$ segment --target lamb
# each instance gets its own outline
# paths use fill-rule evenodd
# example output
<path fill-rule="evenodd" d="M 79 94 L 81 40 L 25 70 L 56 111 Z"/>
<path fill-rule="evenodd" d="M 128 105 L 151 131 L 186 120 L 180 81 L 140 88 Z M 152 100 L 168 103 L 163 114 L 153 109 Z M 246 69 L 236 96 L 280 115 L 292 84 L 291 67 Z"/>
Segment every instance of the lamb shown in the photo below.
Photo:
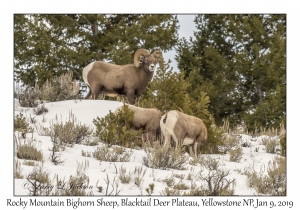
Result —
<path fill-rule="evenodd" d="M 134 130 L 138 130 L 141 129 L 146 132 L 145 133 L 147 138 L 149 139 L 152 134 L 155 133 L 155 139 L 156 141 L 161 134 L 160 127 L 160 120 L 163 114 L 163 113 L 158 110 L 155 108 L 143 108 L 130 105 L 127 107 L 134 112 L 134 116 L 132 122 L 130 122 L 132 125 Z M 119 112 L 124 107 L 122 106 L 120 107 L 119 107 L 115 110 L 115 114 Z"/>
<path fill-rule="evenodd" d="M 192 146 L 194 146 L 194 154 L 197 158 L 197 149 L 198 145 L 201 146 L 205 145 L 207 138 L 207 129 L 201 119 L 183 113 L 176 110 L 171 110 L 162 117 L 160 121 L 161 132 L 164 139 L 164 146 L 171 143 L 171 137 L 175 142 L 175 146 L 177 149 L 178 145 L 189 145 L 189 151 L 191 156 L 193 155 Z"/>
<path fill-rule="evenodd" d="M 100 93 L 110 96 L 126 96 L 130 104 L 135 105 L 135 99 L 141 95 L 148 85 L 148 83 L 152 80 L 156 65 L 158 61 L 158 55 L 155 51 L 152 55 L 148 50 L 140 49 L 135 52 L 134 57 L 134 64 L 118 65 L 113 64 L 100 61 L 96 61 L 91 63 L 84 68 L 82 73 L 84 82 L 86 83 L 89 88 L 89 91 L 85 98 L 86 99 L 92 98 L 96 100 Z"/>

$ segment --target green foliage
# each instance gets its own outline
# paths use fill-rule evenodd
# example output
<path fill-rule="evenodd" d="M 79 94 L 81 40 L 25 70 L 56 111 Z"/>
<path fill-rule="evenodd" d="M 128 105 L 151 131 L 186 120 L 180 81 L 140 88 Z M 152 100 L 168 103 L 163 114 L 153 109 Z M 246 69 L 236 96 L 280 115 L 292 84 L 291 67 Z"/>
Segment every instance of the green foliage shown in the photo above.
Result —
<path fill-rule="evenodd" d="M 176 149 L 168 146 L 164 147 L 156 143 L 154 143 L 152 148 L 148 147 L 150 146 L 145 146 L 144 148 L 146 153 L 146 157 L 143 157 L 143 164 L 148 167 L 160 169 L 165 170 L 172 168 L 172 169 L 183 170 L 185 169 L 184 165 L 186 164 L 188 158 L 186 156 L 182 155 L 182 153 L 180 149 Z"/>
<path fill-rule="evenodd" d="M 20 113 L 16 115 L 14 119 L 14 131 L 17 131 L 25 133 L 25 134 L 29 132 L 33 132 L 33 129 L 26 120 L 25 116 L 23 116 L 23 113 Z"/>
<path fill-rule="evenodd" d="M 136 145 L 141 146 L 141 140 L 140 140 L 142 132 L 141 130 L 137 131 L 130 129 L 132 127 L 131 123 L 133 119 L 134 112 L 127 107 L 129 106 L 124 104 L 123 108 L 117 113 L 113 113 L 110 111 L 105 117 L 101 118 L 98 117 L 92 121 L 94 122 L 96 129 L 96 135 L 103 141 L 111 145 L 119 145 L 129 147 L 133 147 Z"/>
<path fill-rule="evenodd" d="M 166 113 L 167 111 L 174 110 L 180 110 L 187 114 L 196 116 L 200 118 L 205 118 L 209 115 L 208 111 L 209 99 L 205 92 L 198 88 L 194 93 L 195 97 L 191 97 L 187 89 L 193 89 L 190 82 L 185 79 L 184 73 L 180 73 L 172 72 L 172 68 L 170 68 L 170 60 L 166 62 L 165 61 L 160 51 L 159 67 L 156 72 L 156 74 L 144 94 L 142 102 L 142 107 L 154 107 Z"/>
<path fill-rule="evenodd" d="M 255 129 L 254 125 L 266 127 L 278 127 L 286 114 L 286 15 L 282 14 L 276 15 L 255 14 L 247 15 L 235 15 L 222 14 L 220 15 L 197 15 L 194 21 L 197 29 L 194 34 L 194 39 L 187 40 L 183 38 L 176 49 L 177 53 L 176 59 L 181 72 L 185 72 L 186 77 L 193 86 L 193 88 L 187 90 L 191 97 L 200 90 L 207 93 L 210 100 L 209 111 L 214 117 L 218 126 L 224 118 L 228 118 L 231 124 L 240 123 L 243 119 L 248 126 L 249 132 Z"/>
<path fill-rule="evenodd" d="M 218 154 L 222 151 L 219 151 L 219 148 L 224 147 L 224 143 L 223 140 L 222 135 L 224 132 L 225 131 L 221 128 L 217 126 L 216 126 L 214 118 L 213 118 L 211 114 L 207 119 L 203 120 L 203 123 L 206 125 L 207 129 L 207 142 L 204 146 L 200 147 L 201 154 Z"/>
<path fill-rule="evenodd" d="M 108 147 L 108 145 L 101 145 L 103 146 L 98 146 L 92 154 L 97 160 L 111 162 L 129 162 L 130 158 L 132 154 L 132 151 L 128 151 L 122 147 L 114 146 L 111 148 Z"/>
<path fill-rule="evenodd" d="M 113 15 L 99 14 L 69 14 L 65 15 L 61 14 L 16 14 L 14 17 L 14 58 L 15 80 L 21 80 L 24 85 L 34 86 L 37 81 L 39 86 L 52 78 L 70 70 L 74 72 L 73 79 L 81 79 L 81 71 L 87 64 L 95 60 L 107 60 L 120 65 L 133 62 L 133 55 L 136 50 L 140 48 L 150 49 L 152 50 L 158 48 L 164 51 L 168 51 L 176 44 L 178 37 L 177 31 L 179 27 L 176 15 L 157 15 L 149 14 L 145 15 L 131 14 L 117 14 Z"/>

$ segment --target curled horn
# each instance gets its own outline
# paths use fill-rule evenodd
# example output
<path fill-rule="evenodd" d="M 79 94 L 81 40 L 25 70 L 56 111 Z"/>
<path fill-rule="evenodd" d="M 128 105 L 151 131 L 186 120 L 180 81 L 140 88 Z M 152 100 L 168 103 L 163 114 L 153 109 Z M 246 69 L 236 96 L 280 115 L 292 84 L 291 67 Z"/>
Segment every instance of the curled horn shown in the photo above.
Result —
<path fill-rule="evenodd" d="M 151 53 L 147 50 L 143 49 L 140 49 L 136 51 L 134 55 L 134 65 L 137 67 L 139 67 L 141 63 L 142 63 L 145 55 L 149 54 Z"/>

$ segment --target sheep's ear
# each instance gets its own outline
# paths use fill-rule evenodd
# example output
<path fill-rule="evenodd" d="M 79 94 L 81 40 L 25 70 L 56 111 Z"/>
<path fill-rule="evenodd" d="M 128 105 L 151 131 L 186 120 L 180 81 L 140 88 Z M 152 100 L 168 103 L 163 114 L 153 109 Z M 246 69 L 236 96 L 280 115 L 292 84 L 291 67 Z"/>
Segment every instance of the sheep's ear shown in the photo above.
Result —
<path fill-rule="evenodd" d="M 142 63 L 144 62 L 144 58 L 146 58 L 142 55 L 140 55 L 139 58 L 139 62 Z"/>
<path fill-rule="evenodd" d="M 142 64 L 140 63 L 143 63 L 145 59 L 145 55 L 147 55 L 151 53 L 147 50 L 143 49 L 140 49 L 136 51 L 134 55 L 134 60 L 133 58 L 134 64 L 137 68 L 138 67 Z"/>

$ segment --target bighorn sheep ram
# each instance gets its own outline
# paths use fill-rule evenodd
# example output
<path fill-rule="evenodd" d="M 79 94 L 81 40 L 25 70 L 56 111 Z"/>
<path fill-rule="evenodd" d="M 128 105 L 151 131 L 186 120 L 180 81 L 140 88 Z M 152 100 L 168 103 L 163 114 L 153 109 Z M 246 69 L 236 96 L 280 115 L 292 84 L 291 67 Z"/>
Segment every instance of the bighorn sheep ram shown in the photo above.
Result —
<path fill-rule="evenodd" d="M 140 49 L 135 52 L 134 57 L 134 64 L 118 65 L 108 63 L 101 61 L 97 61 L 93 62 L 86 66 L 83 70 L 83 79 L 89 88 L 89 91 L 85 98 L 86 99 L 92 97 L 92 99 L 96 99 L 99 95 L 101 93 L 111 96 L 126 96 L 130 104 L 135 104 L 135 99 L 141 95 L 146 88 L 148 84 L 152 79 L 154 73 L 155 67 L 158 61 L 158 56 L 155 51 L 152 55 L 148 50 Z"/>
<path fill-rule="evenodd" d="M 164 147 L 171 142 L 171 137 L 175 141 L 176 149 L 180 145 L 189 145 L 189 151 L 191 156 L 193 155 L 192 146 L 194 146 L 194 153 L 197 158 L 197 145 L 202 146 L 206 143 L 207 137 L 207 129 L 201 119 L 183 113 L 176 110 L 173 110 L 168 112 L 161 118 L 160 122 L 161 132 L 164 139 Z"/>
<path fill-rule="evenodd" d="M 134 130 L 138 130 L 141 129 L 146 132 L 146 138 L 148 135 L 152 135 L 152 133 L 156 133 L 155 139 L 157 140 L 158 136 L 159 138 L 161 134 L 160 127 L 160 120 L 163 114 L 163 113 L 158 110 L 154 108 L 143 108 L 130 105 L 127 107 L 134 112 L 134 116 L 132 122 L 130 122 L 132 125 Z M 120 107 L 119 107 L 115 110 L 115 114 L 119 112 L 124 107 L 122 106 Z"/>

